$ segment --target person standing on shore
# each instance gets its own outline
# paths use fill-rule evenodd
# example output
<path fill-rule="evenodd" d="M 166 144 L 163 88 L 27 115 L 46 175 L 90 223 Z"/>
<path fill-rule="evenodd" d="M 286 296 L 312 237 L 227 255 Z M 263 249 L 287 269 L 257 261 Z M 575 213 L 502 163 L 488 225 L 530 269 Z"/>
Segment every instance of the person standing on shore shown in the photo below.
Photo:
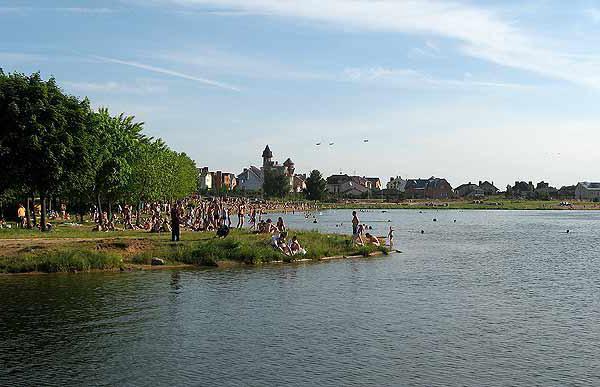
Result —
<path fill-rule="evenodd" d="M 21 204 L 18 205 L 17 214 L 18 222 L 17 227 L 24 228 L 26 214 L 25 211 L 25 207 Z"/>
<path fill-rule="evenodd" d="M 391 250 L 393 247 L 393 235 L 394 231 L 392 227 L 390 225 L 388 234 L 389 246 Z"/>
<path fill-rule="evenodd" d="M 180 203 L 178 200 L 177 205 L 171 207 L 171 222 L 172 230 L 171 228 L 172 236 L 172 240 L 173 242 L 181 240 L 180 239 Z"/>
<path fill-rule="evenodd" d="M 358 227 L 360 223 L 360 220 L 358 219 L 356 211 L 353 211 L 352 214 L 353 218 L 352 219 L 352 239 L 353 243 L 356 243 L 356 240 L 358 236 Z"/>

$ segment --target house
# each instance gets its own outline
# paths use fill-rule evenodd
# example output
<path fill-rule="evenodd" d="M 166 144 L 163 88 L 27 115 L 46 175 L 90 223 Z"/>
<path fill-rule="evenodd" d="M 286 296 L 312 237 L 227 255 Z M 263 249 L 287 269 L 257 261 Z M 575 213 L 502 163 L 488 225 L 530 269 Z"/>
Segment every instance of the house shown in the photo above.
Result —
<path fill-rule="evenodd" d="M 254 166 L 250 166 L 249 168 L 244 168 L 242 173 L 237 176 L 238 183 L 237 185 L 238 189 L 248 191 L 258 191 L 262 190 L 263 185 L 264 181 L 264 175 L 262 170 Z"/>
<path fill-rule="evenodd" d="M 562 186 L 558 191 L 558 197 L 562 199 L 574 199 L 575 197 L 576 188 L 575 184 L 570 186 Z"/>
<path fill-rule="evenodd" d="M 302 175 L 295 175 L 295 165 L 291 158 L 287 158 L 282 165 L 273 160 L 273 153 L 267 144 L 262 153 L 263 164 L 261 168 L 254 166 L 246 167 L 238 176 L 238 189 L 250 191 L 257 191 L 262 190 L 264 183 L 264 177 L 265 173 L 273 173 L 283 175 L 287 177 L 289 182 L 289 192 L 301 192 L 305 187 L 306 176 Z"/>
<path fill-rule="evenodd" d="M 454 192 L 457 197 L 481 197 L 485 195 L 482 189 L 477 185 L 470 182 L 469 183 L 460 185 L 454 189 Z"/>
<path fill-rule="evenodd" d="M 575 198 L 579 200 L 583 200 L 596 201 L 600 200 L 600 182 L 580 182 L 576 185 L 575 192 Z"/>
<path fill-rule="evenodd" d="M 212 178 L 212 190 L 216 192 L 229 191 L 233 190 L 236 186 L 236 176 L 232 173 L 228 173 L 220 171 L 211 172 Z"/>
<path fill-rule="evenodd" d="M 212 189 L 212 175 L 209 171 L 208 167 L 201 167 L 203 168 L 198 168 L 199 188 L 201 191 L 210 190 Z"/>
<path fill-rule="evenodd" d="M 530 198 L 534 196 L 535 187 L 533 186 L 532 182 L 516 181 L 512 188 L 509 184 L 507 187 L 506 196 L 510 197 L 519 198 Z"/>
<path fill-rule="evenodd" d="M 447 199 L 453 197 L 453 189 L 446 179 L 432 177 L 428 179 L 410 179 L 406 181 L 405 191 L 408 197 L 415 198 Z"/>
<path fill-rule="evenodd" d="M 534 192 L 536 198 L 548 198 L 557 197 L 558 195 L 558 191 L 559 190 L 554 187 L 550 187 L 549 183 L 542 181 L 536 185 L 536 188 Z"/>
<path fill-rule="evenodd" d="M 345 174 L 341 175 L 335 175 L 329 176 L 326 180 L 327 185 L 326 186 L 329 193 L 335 196 L 342 197 L 348 197 L 357 198 L 368 195 L 370 189 L 367 186 L 367 182 L 366 178 L 357 176 L 351 176 Z"/>
<path fill-rule="evenodd" d="M 298 193 L 303 192 L 306 188 L 306 178 L 307 180 L 306 174 L 297 174 L 293 176 L 292 192 Z"/>
<path fill-rule="evenodd" d="M 495 186 L 493 180 L 491 183 L 488 181 L 479 181 L 479 185 L 478 186 L 483 192 L 485 196 L 496 195 L 499 191 L 499 189 Z"/>
<path fill-rule="evenodd" d="M 382 186 L 380 179 L 376 177 L 365 177 L 366 183 L 367 188 L 368 188 L 371 190 L 381 190 Z"/>
<path fill-rule="evenodd" d="M 390 177 L 390 181 L 386 184 L 386 188 L 390 190 L 395 190 L 400 192 L 404 192 L 407 181 L 407 180 L 403 179 L 399 176 L 395 177 Z"/>

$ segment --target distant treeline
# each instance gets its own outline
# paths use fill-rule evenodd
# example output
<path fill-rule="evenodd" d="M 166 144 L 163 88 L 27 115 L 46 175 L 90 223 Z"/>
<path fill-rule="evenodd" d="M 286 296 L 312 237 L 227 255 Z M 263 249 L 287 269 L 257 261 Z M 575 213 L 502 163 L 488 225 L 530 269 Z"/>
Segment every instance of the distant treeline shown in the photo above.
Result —
<path fill-rule="evenodd" d="M 82 214 L 94 204 L 110 213 L 113 203 L 122 202 L 134 204 L 158 200 L 175 200 L 189 195 L 197 189 L 197 172 L 195 164 L 186 154 L 171 150 L 162 140 L 146 136 L 142 133 L 143 123 L 123 114 L 112 116 L 105 107 L 93 112 L 87 98 L 83 99 L 64 93 L 53 78 L 44 81 L 38 73 L 27 75 L 19 73 L 5 74 L 0 68 L 0 205 L 22 203 L 39 196 L 41 207 L 41 229 L 45 230 L 46 221 L 45 217 L 48 198 L 58 198 L 69 203 L 69 209 Z"/>

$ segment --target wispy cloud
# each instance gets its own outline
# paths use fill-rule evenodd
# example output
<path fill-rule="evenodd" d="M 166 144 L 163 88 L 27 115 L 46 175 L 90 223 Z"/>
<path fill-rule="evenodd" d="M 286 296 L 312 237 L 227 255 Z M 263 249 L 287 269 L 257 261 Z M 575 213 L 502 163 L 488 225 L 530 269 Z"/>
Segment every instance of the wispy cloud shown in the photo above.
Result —
<path fill-rule="evenodd" d="M 109 8 L 104 7 L 100 8 L 82 7 L 42 7 L 20 6 L 0 6 L 0 14 L 5 13 L 18 13 L 41 12 L 60 12 L 67 13 L 90 14 L 103 14 L 112 13 L 117 10 Z"/>
<path fill-rule="evenodd" d="M 416 87 L 421 88 L 425 87 L 440 88 L 503 88 L 522 89 L 533 88 L 531 86 L 515 83 L 473 80 L 471 74 L 465 74 L 465 79 L 444 79 L 436 78 L 417 70 L 411 69 L 398 69 L 379 67 L 372 67 L 368 68 L 348 68 L 343 71 L 342 78 L 353 82 L 380 83 L 390 86 L 403 87 L 409 88 Z"/>
<path fill-rule="evenodd" d="M 307 70 L 298 68 L 293 65 L 281 63 L 271 58 L 244 55 L 231 52 L 226 52 L 210 47 L 199 47 L 182 51 L 169 50 L 167 51 L 154 51 L 147 56 L 155 60 L 165 61 L 181 64 L 185 66 L 214 74 L 225 74 L 238 76 L 250 79 L 301 80 L 321 80 L 334 78 L 334 75 L 321 72 Z"/>
<path fill-rule="evenodd" d="M 155 82 L 142 82 L 142 81 L 131 83 L 127 83 L 114 81 L 100 82 L 84 82 L 66 81 L 62 84 L 69 90 L 87 93 L 116 93 L 139 94 L 144 94 L 164 92 L 168 89 L 163 85 L 158 84 Z"/>
<path fill-rule="evenodd" d="M 8 63 L 34 63 L 47 60 L 49 58 L 43 55 L 30 53 L 16 52 L 0 52 L 0 62 L 5 64 Z"/>
<path fill-rule="evenodd" d="M 433 0 L 381 0 L 377 1 L 365 0 L 298 0 L 292 1 L 270 0 L 162 0 L 163 3 L 185 7 L 208 7 L 226 12 L 241 12 L 265 14 L 281 17 L 308 19 L 332 24 L 372 30 L 391 31 L 429 36 L 439 36 L 459 41 L 459 49 L 463 54 L 505 66 L 533 72 L 547 77 L 569 81 L 593 87 L 600 88 L 600 57 L 585 61 L 574 59 L 567 45 L 541 37 L 534 32 L 518 28 L 516 21 L 507 21 L 492 9 L 487 9 L 467 3 Z"/>
<path fill-rule="evenodd" d="M 591 19 L 594 23 L 600 23 L 600 9 L 596 8 L 589 8 L 585 10 L 585 15 Z"/>
<path fill-rule="evenodd" d="M 241 91 L 240 88 L 221 82 L 209 79 L 183 73 L 160 67 L 155 66 L 133 61 L 129 61 L 101 56 L 93 56 L 93 58 L 103 61 L 111 63 L 119 64 L 144 70 L 162 74 L 185 79 L 190 80 L 211 86 L 234 91 Z"/>

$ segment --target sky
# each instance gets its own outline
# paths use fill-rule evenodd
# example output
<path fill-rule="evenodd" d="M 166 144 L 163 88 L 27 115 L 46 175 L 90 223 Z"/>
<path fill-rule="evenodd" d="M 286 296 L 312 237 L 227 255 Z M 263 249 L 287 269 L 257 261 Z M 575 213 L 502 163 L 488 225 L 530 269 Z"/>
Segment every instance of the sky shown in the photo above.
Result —
<path fill-rule="evenodd" d="M 146 134 L 162 138 L 175 150 L 186 152 L 201 166 L 236 173 L 250 165 L 261 165 L 261 152 L 268 143 L 277 161 L 291 157 L 300 173 L 318 169 L 325 175 L 343 173 L 380 177 L 385 184 L 392 175 L 407 178 L 445 177 L 453 185 L 489 179 L 501 189 L 517 180 L 546 181 L 557 187 L 600 178 L 600 1 L 558 1 L 312 0 L 197 0 L 12 1 L 0 0 L 0 67 L 6 72 L 41 73 L 43 77 L 54 76 L 67 93 L 90 99 L 94 107 L 107 107 L 114 113 L 125 112 L 144 122 Z"/>

